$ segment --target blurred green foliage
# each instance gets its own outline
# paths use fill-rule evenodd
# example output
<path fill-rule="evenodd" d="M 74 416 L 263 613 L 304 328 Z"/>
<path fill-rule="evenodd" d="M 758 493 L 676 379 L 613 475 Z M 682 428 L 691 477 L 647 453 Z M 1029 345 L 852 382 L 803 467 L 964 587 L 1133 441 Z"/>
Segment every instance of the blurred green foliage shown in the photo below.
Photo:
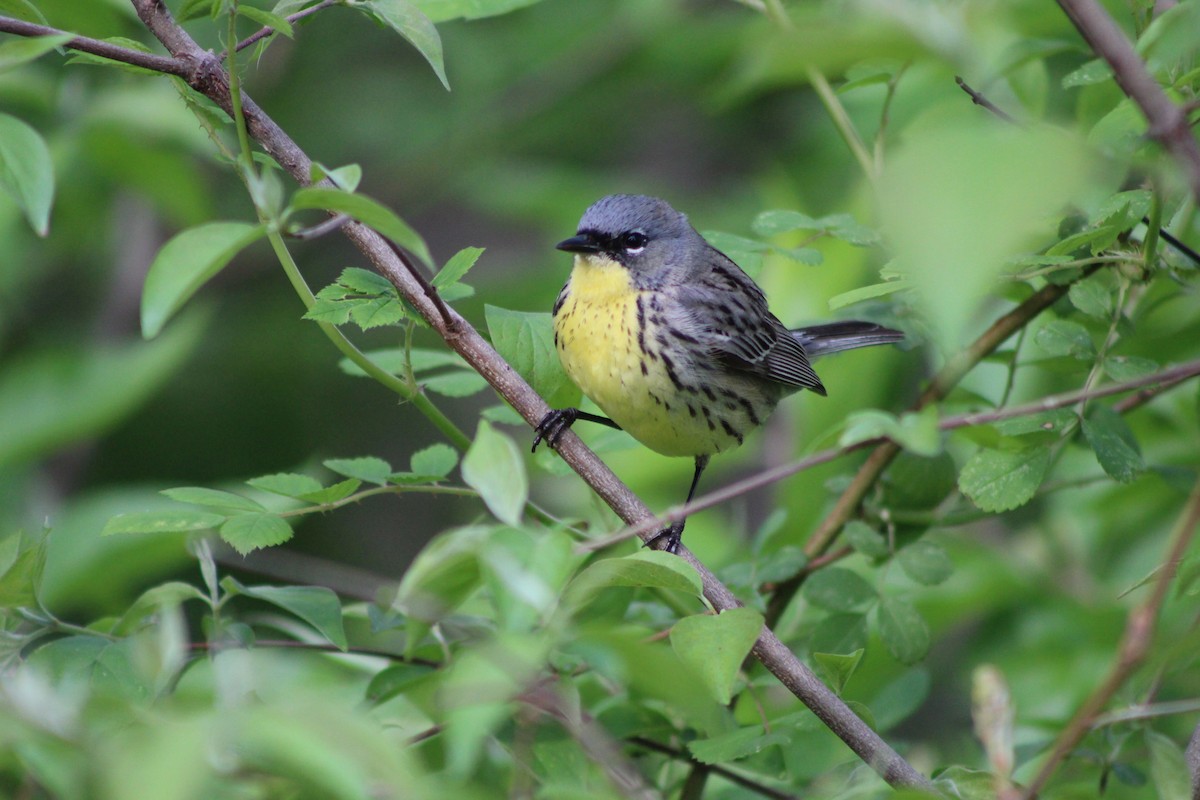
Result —
<path fill-rule="evenodd" d="M 296 191 L 260 161 L 246 191 L 229 122 L 168 80 L 10 35 L 0 40 L 0 422 L 0 611 L 5 637 L 0 715 L 0 793 L 37 797 L 539 797 L 623 797 L 598 749 L 614 740 L 651 786 L 668 796 L 708 764 L 707 798 L 755 797 L 754 784 L 809 797 L 885 794 L 883 783 L 761 667 L 740 668 L 776 584 L 813 569 L 775 631 L 861 715 L 944 790 L 975 798 L 1032 778 L 1049 744 L 1115 660 L 1126 616 L 1157 578 L 1200 460 L 1196 388 L 1187 382 L 1125 413 L 1110 398 L 941 435 L 937 419 L 1141 376 L 1200 357 L 1195 263 L 1155 232 L 1200 246 L 1193 202 L 1179 169 L 1146 137 L 1145 121 L 1056 7 L 1043 3 L 814 3 L 606 0 L 378 0 L 334 4 L 240 54 L 246 90 L 342 187 Z M 886 434 L 906 448 L 844 531 L 832 567 L 801 549 L 852 475 L 856 455 L 810 470 L 691 519 L 687 543 L 749 607 L 706 617 L 697 577 L 681 560 L 620 545 L 597 557 L 574 546 L 620 527 L 552 453 L 526 454 L 531 435 L 340 236 L 285 242 L 299 272 L 280 272 L 278 230 L 316 224 L 330 207 L 385 230 L 419 260 L 444 266 L 433 283 L 555 405 L 577 402 L 548 345 L 547 314 L 570 266 L 553 248 L 598 196 L 625 191 L 664 196 L 757 278 L 785 323 L 856 315 L 905 328 L 910 347 L 862 352 L 818 365 L 831 398 L 794 397 L 738 452 L 715 460 L 708 487 L 840 442 Z M 1042 796 L 1178 797 L 1190 787 L 1182 752 L 1198 713 L 1195 546 L 1166 597 L 1155 647 Z M 1144 2 L 1111 9 L 1176 102 L 1196 100 L 1196 0 L 1154 18 Z M 938 407 L 905 415 L 927 378 L 1009 308 L 1049 282 L 1071 290 L 984 362 Z M 0 13 L 161 52 L 124 0 L 0 1 Z M 647 452 L 619 431 L 578 430 L 654 509 L 678 502 L 691 467 Z M 203 47 L 221 51 L 231 2 L 168 2 Z M 314 2 L 253 3 L 238 35 Z M 970 102 L 955 74 L 1020 122 L 1014 126 Z M 811 83 L 823 73 L 835 90 L 823 99 Z M 316 299 L 293 290 L 301 273 Z"/>

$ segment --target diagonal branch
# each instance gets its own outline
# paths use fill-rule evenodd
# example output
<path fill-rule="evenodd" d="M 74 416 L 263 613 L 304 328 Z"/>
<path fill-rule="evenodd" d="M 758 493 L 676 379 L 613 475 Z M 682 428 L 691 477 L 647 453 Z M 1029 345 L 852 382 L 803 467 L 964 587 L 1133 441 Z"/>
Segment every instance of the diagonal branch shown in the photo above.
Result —
<path fill-rule="evenodd" d="M 1143 661 L 1153 641 L 1158 615 L 1172 581 L 1200 522 L 1200 480 L 1194 487 L 1183 510 L 1172 531 L 1169 549 L 1149 595 L 1145 601 L 1130 611 L 1114 663 L 1104 680 L 1085 701 L 1059 736 L 1050 755 L 1023 794 L 1024 800 L 1036 798 L 1059 765 L 1091 729 L 1098 714 Z"/>
<path fill-rule="evenodd" d="M 1100 4 L 1092 0 L 1058 0 L 1060 6 L 1094 52 L 1109 64 L 1120 87 L 1140 108 L 1148 123 L 1148 135 L 1160 142 L 1176 160 L 1196 199 L 1200 201 L 1200 148 L 1191 130 L 1185 110 L 1171 101 L 1145 65 L 1132 44 Z"/>
<path fill-rule="evenodd" d="M 358 223 L 345 225 L 342 231 L 448 343 L 533 426 L 551 410 L 542 398 L 511 368 L 465 319 L 450 308 L 446 317 L 379 234 Z M 898 754 L 784 646 L 769 629 L 765 629 L 752 650 L 762 663 L 848 746 L 892 785 L 933 791 L 931 782 Z M 188 83 L 227 111 L 232 110 L 228 78 L 216 56 L 203 50 L 173 19 L 161 0 L 131 0 L 141 20 L 176 59 L 196 66 L 187 76 Z M 625 522 L 634 524 L 651 516 L 651 512 L 574 433 L 566 432 L 557 445 L 558 453 Z M 247 127 L 252 138 L 303 186 L 309 182 L 311 160 L 291 138 L 246 95 L 241 99 Z M 707 599 L 718 611 L 740 606 L 738 599 L 685 548 L 681 553 L 701 574 Z"/>

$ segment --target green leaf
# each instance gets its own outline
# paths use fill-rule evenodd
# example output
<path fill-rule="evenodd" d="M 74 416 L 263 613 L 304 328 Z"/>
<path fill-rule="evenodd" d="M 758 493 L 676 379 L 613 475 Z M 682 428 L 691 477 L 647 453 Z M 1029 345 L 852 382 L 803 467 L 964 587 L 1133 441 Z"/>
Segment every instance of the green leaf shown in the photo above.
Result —
<path fill-rule="evenodd" d="M 885 558 L 891 553 L 886 539 L 882 534 L 860 520 L 852 520 L 846 524 L 843 530 L 843 535 L 850 546 L 856 551 L 872 559 Z"/>
<path fill-rule="evenodd" d="M 905 450 L 894 459 L 886 474 L 884 502 L 888 506 L 899 509 L 927 510 L 935 508 L 956 488 L 958 471 L 952 455 L 944 451 L 936 456 L 924 457 Z"/>
<path fill-rule="evenodd" d="M 180 581 L 169 581 L 146 590 L 125 612 L 113 627 L 113 633 L 119 635 L 128 635 L 133 633 L 141 626 L 148 615 L 156 613 L 164 607 L 176 607 L 189 600 L 197 600 L 207 603 L 210 599 L 194 585 Z"/>
<path fill-rule="evenodd" d="M 293 473 L 280 473 L 253 478 L 245 482 L 249 485 L 260 490 L 286 497 L 297 499 L 306 494 L 319 491 L 323 488 L 321 483 L 311 476 Z"/>
<path fill-rule="evenodd" d="M 111 345 L 99 344 L 71 349 L 55 347 L 24 353 L 16 352 L 5 355 L 0 366 L 0 420 L 20 420 L 20 424 L 5 424 L 0 440 L 0 465 L 9 465 L 37 458 L 65 445 L 107 433 L 132 414 L 167 383 L 194 350 L 204 331 L 204 317 L 193 315 L 154 342 L 133 340 Z"/>
<path fill-rule="evenodd" d="M 414 3 L 407 0 L 362 0 L 360 5 L 368 10 L 379 20 L 393 29 L 413 45 L 428 62 L 445 88 L 450 89 L 445 72 L 442 43 L 436 28 L 431 20 Z"/>
<path fill-rule="evenodd" d="M 855 613 L 831 613 L 818 623 L 808 642 L 810 651 L 815 652 L 847 654 L 866 647 L 868 640 L 867 620 L 865 614 Z"/>
<path fill-rule="evenodd" d="M 1074 410 L 1065 408 L 1040 412 L 995 422 L 993 428 L 1005 437 L 1028 437 L 1032 434 L 1047 434 L 1051 439 L 1056 439 L 1077 423 L 1078 416 Z M 1041 441 L 1035 438 L 1028 438 L 1024 440 L 1017 439 L 1013 442 L 1018 450 L 1028 441 Z"/>
<path fill-rule="evenodd" d="M 512 11 L 536 4 L 539 0 L 415 0 L 416 5 L 435 23 L 459 18 L 471 20 L 506 14 Z"/>
<path fill-rule="evenodd" d="M 1100 83 L 1111 79 L 1113 75 L 1111 68 L 1104 59 L 1094 59 L 1085 63 L 1080 67 L 1067 74 L 1062 80 L 1062 87 L 1066 89 Z"/>
<path fill-rule="evenodd" d="M 1067 320 L 1053 320 L 1040 328 L 1035 335 L 1035 340 L 1039 346 L 1049 354 L 1055 356 L 1069 356 L 1082 360 L 1090 360 L 1095 358 L 1096 352 L 1091 336 L 1083 325 Z"/>
<path fill-rule="evenodd" d="M 761 632 L 764 622 L 762 615 L 753 609 L 739 607 L 726 610 L 717 615 L 700 614 L 682 618 L 671 628 L 670 638 L 672 647 L 681 660 L 697 673 L 718 703 L 728 705 L 742 663 Z"/>
<path fill-rule="evenodd" d="M 374 328 L 397 324 L 409 316 L 406 308 L 399 299 L 391 297 L 366 298 L 352 303 L 349 308 L 349 319 L 355 323 L 361 330 L 366 331 Z"/>
<path fill-rule="evenodd" d="M 845 612 L 859 611 L 878 600 L 878 594 L 862 577 L 848 569 L 841 567 L 827 567 L 812 574 L 805 583 L 802 592 L 806 600 L 815 606 L 829 610 Z"/>
<path fill-rule="evenodd" d="M 897 552 L 897 560 L 904 571 L 912 580 L 924 585 L 937 585 L 945 581 L 953 572 L 953 565 L 943 547 L 922 538 L 902 548 Z"/>
<path fill-rule="evenodd" d="M 435 668 L 429 665 L 408 663 L 399 663 L 381 670 L 373 676 L 365 692 L 365 698 L 371 705 L 379 705 L 403 693 L 422 682 L 435 672 Z"/>
<path fill-rule="evenodd" d="M 688 748 L 697 761 L 707 764 L 722 764 L 755 754 L 775 745 L 785 746 L 791 744 L 791 737 L 780 732 L 765 733 L 763 725 L 752 725 L 705 739 L 697 739 L 688 742 Z"/>
<path fill-rule="evenodd" d="M 306 502 L 321 505 L 333 503 L 351 495 L 361 486 L 362 481 L 355 479 L 348 479 L 333 484 L 316 491 L 302 494 L 297 498 Z"/>
<path fill-rule="evenodd" d="M 221 525 L 227 516 L 207 512 L 191 511 L 156 511 L 154 512 L 134 512 L 117 515 L 109 520 L 101 531 L 101 535 L 170 533 L 214 529 Z"/>
<path fill-rule="evenodd" d="M 276 515 L 264 512 L 235 515 L 227 519 L 219 530 L 221 537 L 240 554 L 245 555 L 254 550 L 280 544 L 290 539 L 294 533 L 288 523 Z"/>
<path fill-rule="evenodd" d="M 143 336 L 148 339 L 157 336 L 165 324 L 200 287 L 228 264 L 237 253 L 264 235 L 264 226 L 237 222 L 212 222 L 182 231 L 167 242 L 156 255 L 148 271 L 143 290 L 141 306 L 141 325 Z"/>
<path fill-rule="evenodd" d="M 393 470 L 389 462 L 377 457 L 360 457 L 349 459 L 330 459 L 323 462 L 324 466 L 333 471 L 344 476 L 379 485 L 386 485 Z"/>
<path fill-rule="evenodd" d="M 552 316 L 547 313 L 519 312 L 488 305 L 485 308 L 485 316 L 492 343 L 509 364 L 554 408 L 578 406 L 581 394 L 564 370 L 555 348 Z"/>
<path fill-rule="evenodd" d="M 1112 317 L 1113 297 L 1113 289 L 1109 272 L 1098 272 L 1088 278 L 1072 284 L 1069 290 L 1069 300 L 1080 312 L 1092 317 L 1106 320 Z"/>
<path fill-rule="evenodd" d="M 899 598 L 884 596 L 880 600 L 877 611 L 881 638 L 891 655 L 903 664 L 912 664 L 922 659 L 927 653 L 930 643 L 930 632 L 923 618 L 911 604 Z"/>
<path fill-rule="evenodd" d="M 821 230 L 823 226 L 816 219 L 797 211 L 786 210 L 769 210 L 759 213 L 753 221 L 751 227 L 756 234 L 766 237 L 796 230 Z"/>
<path fill-rule="evenodd" d="M 835 693 L 841 695 L 847 683 L 854 673 L 862 659 L 865 649 L 859 648 L 851 653 L 845 654 L 818 652 L 813 652 L 813 660 L 819 670 Z"/>
<path fill-rule="evenodd" d="M 41 136 L 31 127 L 17 118 L 0 113 L 0 185 L 13 199 L 24 214 L 33 230 L 40 236 L 46 236 L 48 232 L 50 212 L 54 194 L 54 170 L 49 150 Z"/>
<path fill-rule="evenodd" d="M 935 406 L 930 405 L 920 411 L 906 413 L 897 419 L 894 415 L 875 409 L 870 409 L 854 412 L 847 417 L 845 427 L 839 440 L 840 445 L 845 446 L 881 437 L 886 437 L 907 450 L 922 456 L 933 456 L 941 452 L 941 434 L 938 427 L 938 414 Z"/>
<path fill-rule="evenodd" d="M 1151 359 L 1135 356 L 1107 356 L 1104 361 L 1105 372 L 1115 381 L 1121 382 L 1143 377 L 1157 371 L 1160 367 L 1159 363 Z"/>
<path fill-rule="evenodd" d="M 1144 734 L 1146 743 L 1150 753 L 1150 774 L 1159 800 L 1189 800 L 1193 798 L 1192 781 L 1186 758 L 1181 748 L 1170 738 L 1147 727 Z"/>
<path fill-rule="evenodd" d="M 958 488 L 982 510 L 990 512 L 1008 511 L 1025 504 L 1034 496 L 1042 481 L 1050 464 L 1051 452 L 1048 446 L 1032 446 L 1016 451 L 981 449 L 974 454 L 961 469 Z"/>
<path fill-rule="evenodd" d="M 523 459 L 519 449 L 510 437 L 496 430 L 487 421 L 480 421 L 474 441 L 463 458 L 461 470 L 464 481 L 478 492 L 491 512 L 500 520 L 515 526 L 520 525 L 522 511 L 528 496 L 528 480 Z"/>
<path fill-rule="evenodd" d="M 313 586 L 243 586 L 238 583 L 238 589 L 241 594 L 267 602 L 291 613 L 309 623 L 329 641 L 344 652 L 348 645 L 343 623 L 342 607 L 337 595 L 328 588 Z"/>
<path fill-rule="evenodd" d="M 33 608 L 37 606 L 40 580 L 45 561 L 45 536 L 38 541 L 19 532 L 0 540 L 0 609 Z"/>
<path fill-rule="evenodd" d="M 268 27 L 289 38 L 294 38 L 294 33 L 291 23 L 284 17 L 255 7 L 248 4 L 238 4 L 237 13 L 255 22 L 264 27 Z"/>
<path fill-rule="evenodd" d="M 46 26 L 50 24 L 44 14 L 29 0 L 0 0 L 0 14 Z"/>
<path fill-rule="evenodd" d="M 327 178 L 338 188 L 348 192 L 354 192 L 360 184 L 362 176 L 362 169 L 360 165 L 355 163 L 348 164 L 341 167 L 331 169 L 317 162 L 312 162 L 310 170 L 310 183 L 317 184 Z"/>
<path fill-rule="evenodd" d="M 481 576 L 478 561 L 478 551 L 494 531 L 491 527 L 477 525 L 448 531 L 436 537 L 422 549 L 401 579 L 395 603 L 396 608 L 413 619 L 433 624 L 452 611 L 480 586 Z M 410 654 L 420 642 L 409 640 L 405 648 Z"/>
<path fill-rule="evenodd" d="M 225 491 L 211 489 L 203 487 L 180 487 L 161 491 L 160 493 L 170 498 L 181 502 L 204 506 L 209 506 L 234 511 L 261 511 L 266 509 L 258 502 L 244 496 Z"/>
<path fill-rule="evenodd" d="M 458 461 L 458 453 L 451 447 L 443 443 L 437 443 L 414 453 L 410 461 L 410 468 L 413 474 L 439 476 L 443 477 L 449 474 Z"/>
<path fill-rule="evenodd" d="M 665 552 L 650 550 L 640 550 L 628 556 L 600 560 L 588 566 L 574 578 L 568 589 L 576 603 L 588 598 L 600 589 L 610 587 L 647 587 L 678 591 L 697 596 L 702 596 L 703 586 L 700 577 L 691 565 L 679 558 Z"/>
<path fill-rule="evenodd" d="M 1102 405 L 1093 405 L 1082 423 L 1083 433 L 1105 473 L 1119 482 L 1128 483 L 1136 479 L 1146 468 L 1145 464 L 1132 431 L 1124 419 L 1110 408 Z"/>
<path fill-rule="evenodd" d="M 918 709 L 928 696 L 931 688 L 931 679 L 927 668 L 917 667 L 908 670 L 893 681 L 882 688 L 869 703 L 880 732 L 890 729 L 907 718 Z"/>
<path fill-rule="evenodd" d="M 461 250 L 449 259 L 443 268 L 432 278 L 431 283 L 435 288 L 443 289 L 459 282 L 474 265 L 483 252 L 484 248 L 468 247 Z"/>
<path fill-rule="evenodd" d="M 829 310 L 835 310 L 863 301 L 889 295 L 893 293 L 913 288 L 913 282 L 907 279 L 901 278 L 870 285 L 845 292 L 834 296 L 828 302 Z"/>
<path fill-rule="evenodd" d="M 431 376 L 421 378 L 420 383 L 423 388 L 447 397 L 458 398 L 471 396 L 486 388 L 488 384 L 483 376 L 471 369 L 463 369 L 445 372 Z"/>
<path fill-rule="evenodd" d="M 37 36 L 11 40 L 0 44 L 0 72 L 13 69 L 36 59 L 42 55 L 65 44 L 75 38 L 70 34 L 55 34 L 44 36 Z"/>
<path fill-rule="evenodd" d="M 411 227 L 387 207 L 364 195 L 325 187 L 306 187 L 296 192 L 291 199 L 291 208 L 295 210 L 312 209 L 322 209 L 344 214 L 370 227 L 418 257 L 427 266 L 433 269 L 433 262 L 425 242 Z"/>

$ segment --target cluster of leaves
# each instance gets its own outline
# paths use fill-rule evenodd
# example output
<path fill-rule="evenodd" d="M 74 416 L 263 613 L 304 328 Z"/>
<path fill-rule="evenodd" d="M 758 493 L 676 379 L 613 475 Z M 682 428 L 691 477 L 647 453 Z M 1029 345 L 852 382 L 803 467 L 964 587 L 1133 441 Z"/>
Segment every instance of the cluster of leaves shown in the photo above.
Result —
<path fill-rule="evenodd" d="M 420 449 L 401 473 L 380 456 L 323 460 L 333 479 L 286 472 L 249 479 L 242 490 L 189 486 L 162 491 L 175 507 L 114 515 L 101 532 L 188 541 L 201 580 L 158 584 L 114 614 L 69 624 L 47 608 L 42 577 L 53 554 L 43 537 L 13 535 L 0 542 L 0 595 L 7 675 L 0 711 L 0 780 L 61 795 L 189 797 L 252 793 L 339 797 L 441 797 L 452 791 L 492 797 L 503 784 L 519 795 L 618 797 L 611 774 L 626 757 L 665 793 L 712 766 L 713 796 L 747 792 L 879 793 L 881 780 L 847 756 L 832 733 L 747 658 L 777 587 L 802 573 L 802 590 L 777 630 L 860 716 L 885 735 L 920 711 L 936 684 L 952 704 L 956 676 L 922 660 L 946 629 L 979 619 L 1005 631 L 978 655 L 997 661 L 986 696 L 1003 696 L 1003 674 L 1013 675 L 1024 723 L 1015 733 L 1011 699 L 989 721 L 976 709 L 976 732 L 984 748 L 957 759 L 945 747 L 939 785 L 958 796 L 985 797 L 1027 771 L 1113 644 L 1102 635 L 1079 645 L 1080 660 L 1055 659 L 1064 641 L 1122 611 L 1115 589 L 1099 614 L 1090 605 L 1114 584 L 1137 585 L 1158 568 L 1149 536 L 1123 544 L 1116 534 L 1161 528 L 1160 508 L 1173 509 L 1195 477 L 1194 407 L 1171 406 L 1146 421 L 1130 421 L 1108 400 L 943 433 L 945 413 L 1001 409 L 1019 397 L 1147 375 L 1187 354 L 1197 314 L 1178 310 L 1197 273 L 1155 237 L 1163 220 L 1194 237 L 1191 206 L 1171 189 L 1116 191 L 1131 163 L 1147 157 L 1141 122 L 1105 70 L 1092 61 L 1061 78 L 1063 90 L 1087 93 L 1078 110 L 1097 158 L 1056 134 L 999 132 L 989 119 L 928 127 L 888 159 L 878 185 L 882 222 L 878 232 L 845 213 L 761 212 L 750 225 L 757 239 L 711 233 L 711 241 L 756 274 L 788 261 L 819 265 L 818 239 L 838 240 L 869 256 L 885 245 L 892 259 L 877 283 L 836 295 L 831 305 L 883 317 L 948 348 L 999 299 L 1021 301 L 1046 284 L 1070 286 L 1065 298 L 983 366 L 1002 374 L 959 387 L 941 404 L 910 413 L 858 412 L 844 421 L 841 445 L 883 436 L 905 448 L 830 553 L 804 553 L 796 542 L 828 498 L 802 489 L 739 547 L 712 560 L 747 607 L 711 614 L 697 573 L 680 559 L 654 552 L 589 554 L 578 542 L 614 524 L 609 516 L 559 521 L 540 507 L 525 448 L 497 426 L 519 421 L 506 405 L 487 408 L 463 456 L 446 443 Z M 343 216 L 381 232 L 428 271 L 436 264 L 421 235 L 383 204 L 358 192 L 361 169 L 315 167 L 312 186 L 286 196 L 276 173 L 241 168 L 258 220 L 191 224 L 160 248 L 142 292 L 142 333 L 152 341 L 125 363 L 141 382 L 103 380 L 122 354 L 93 362 L 68 385 L 60 370 L 31 366 L 24 393 L 0 392 L 0 409 L 36 406 L 37 389 L 70 385 L 88 406 L 90 430 L 101 429 L 169 374 L 198 334 L 173 316 L 238 254 L 265 237 L 288 270 L 284 237 L 313 209 Z M 321 587 L 254 585 L 220 573 L 209 549 L 208 530 L 242 554 L 288 541 L 294 520 L 385 493 L 460 493 L 480 500 L 472 523 L 443 530 L 422 550 L 394 589 L 370 603 L 348 604 Z M 347 354 L 340 367 L 349 375 L 397 378 L 390 386 L 409 399 L 470 397 L 487 385 L 456 353 L 412 343 L 425 323 L 385 277 L 351 266 L 313 296 L 298 288 L 307 313 Z M 1135 720 L 1100 731 L 1061 786 L 1064 795 L 1115 779 L 1121 798 L 1147 787 L 1171 797 L 1190 785 L 1175 729 Z M 898 5 L 896 30 L 841 33 L 819 8 L 795 37 L 752 55 L 762 86 L 807 75 L 814 60 L 841 64 L 828 42 L 846 42 L 851 56 L 881 43 L 909 58 L 952 58 L 910 34 L 923 18 Z M 482 312 L 496 350 L 555 407 L 582 402 L 555 358 L 549 315 L 485 306 Z M 50 150 L 30 125 L 0 114 L 0 179 L 33 230 L 45 235 L 55 191 Z M 405 37 L 447 82 L 434 21 L 509 11 L 530 0 L 346 1 Z M 1086 549 L 1070 537 L 1075 527 L 1099 531 L 1086 605 L 1055 582 L 1080 568 L 1065 558 L 1037 591 L 1042 633 L 1007 621 L 1035 593 L 1011 550 Z M 1170 31 L 1196 21 L 1196 0 L 1169 10 L 1141 32 L 1139 47 L 1166 85 L 1193 96 L 1195 43 Z M 1044 109 L 1052 59 L 1070 48 L 1023 38 L 1002 61 L 1002 97 Z M 1181 644 L 1161 650 L 1139 696 L 1194 694 L 1195 632 L 1175 621 Z M 842 99 L 882 105 L 878 145 L 904 69 L 873 60 L 845 70 Z M 211 0 L 178 3 L 179 19 L 236 14 L 294 37 L 290 15 L 314 4 L 287 0 L 268 8 Z M 469 302 L 475 291 L 462 282 L 483 251 L 467 247 L 448 259 L 430 280 L 443 302 Z M 0 463 L 71 438 L 44 420 L 22 418 L 24 428 L 0 447 Z M 0 44 L 0 67 L 16 68 L 66 43 L 62 36 Z M 1003 526 L 1018 546 L 993 549 L 982 535 L 947 530 L 978 518 Z M 359 352 L 337 328 L 351 325 L 397 339 L 392 347 Z M 185 89 L 205 128 L 221 131 L 231 120 Z M 1194 593 L 1200 570 L 1189 560 L 1176 587 L 1179 597 Z M 1069 202 L 1083 209 L 1049 232 L 1044 221 Z M 696 519 L 688 537 L 706 551 L 705 519 Z M 1062 488 L 1082 486 L 1089 502 L 1060 501 Z M 1037 521 L 993 516 L 1017 508 Z M 556 472 L 552 455 L 531 462 Z M 1142 575 L 1111 567 L 1128 559 Z"/>

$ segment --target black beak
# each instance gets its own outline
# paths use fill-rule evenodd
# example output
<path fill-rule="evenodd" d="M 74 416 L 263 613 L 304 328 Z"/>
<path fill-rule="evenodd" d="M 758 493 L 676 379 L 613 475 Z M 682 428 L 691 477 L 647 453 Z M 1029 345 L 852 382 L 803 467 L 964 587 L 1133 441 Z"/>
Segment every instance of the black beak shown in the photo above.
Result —
<path fill-rule="evenodd" d="M 556 249 L 568 252 L 579 253 L 595 253 L 600 252 L 601 248 L 592 235 L 588 234 L 580 234 L 560 242 L 556 245 Z"/>

